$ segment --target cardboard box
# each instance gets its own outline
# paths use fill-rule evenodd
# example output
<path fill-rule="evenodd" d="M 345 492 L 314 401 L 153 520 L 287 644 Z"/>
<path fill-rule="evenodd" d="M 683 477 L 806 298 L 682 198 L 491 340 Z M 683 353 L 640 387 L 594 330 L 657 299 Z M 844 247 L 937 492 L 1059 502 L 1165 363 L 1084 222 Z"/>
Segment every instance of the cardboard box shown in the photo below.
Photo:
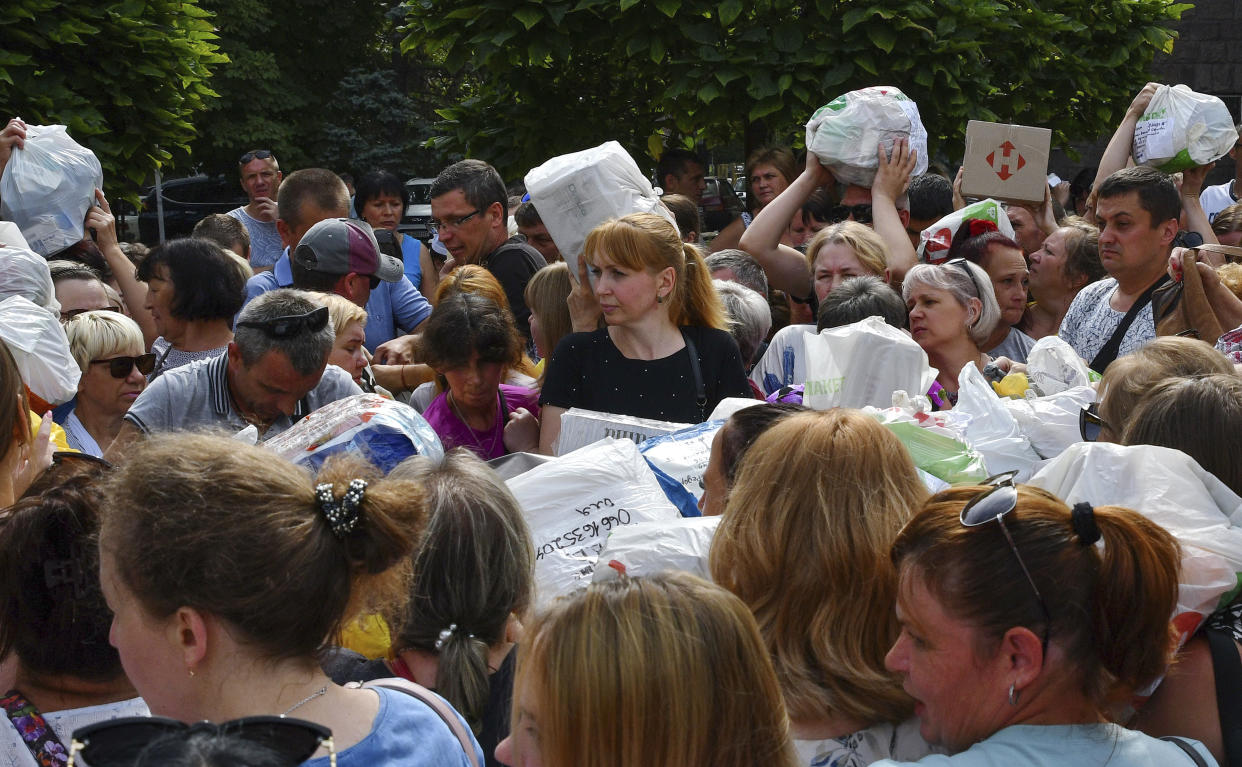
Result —
<path fill-rule="evenodd" d="M 1036 203 L 1042 202 L 1047 184 L 1047 169 L 1051 138 L 1050 129 L 971 120 L 968 124 L 963 169 L 962 192 L 965 197 L 986 198 L 990 197 L 1002 201 Z"/>

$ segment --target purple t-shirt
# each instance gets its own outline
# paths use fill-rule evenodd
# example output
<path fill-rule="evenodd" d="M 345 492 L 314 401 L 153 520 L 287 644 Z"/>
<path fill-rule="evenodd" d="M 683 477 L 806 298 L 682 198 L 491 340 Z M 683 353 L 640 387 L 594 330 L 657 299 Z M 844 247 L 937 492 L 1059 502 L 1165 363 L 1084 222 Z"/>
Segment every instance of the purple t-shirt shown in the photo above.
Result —
<path fill-rule="evenodd" d="M 507 453 L 503 441 L 503 429 L 508 420 L 508 414 L 520 407 L 524 407 L 534 415 L 539 417 L 538 393 L 532 390 L 507 384 L 500 384 L 500 392 L 503 396 L 504 408 L 498 407 L 496 420 L 490 430 L 483 432 L 473 430 L 460 419 L 449 405 L 446 391 L 439 394 L 423 412 L 423 416 L 438 434 L 446 451 L 459 446 L 467 448 L 484 460 L 500 457 Z"/>

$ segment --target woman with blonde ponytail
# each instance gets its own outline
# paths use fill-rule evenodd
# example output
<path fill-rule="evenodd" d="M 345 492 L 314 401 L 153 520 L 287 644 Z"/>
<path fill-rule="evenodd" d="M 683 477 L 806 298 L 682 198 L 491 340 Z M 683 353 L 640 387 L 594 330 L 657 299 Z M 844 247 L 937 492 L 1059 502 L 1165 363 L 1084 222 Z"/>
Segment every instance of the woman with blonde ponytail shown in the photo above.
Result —
<path fill-rule="evenodd" d="M 727 332 L 723 310 L 699 250 L 682 242 L 675 225 L 655 214 L 634 214 L 602 224 L 588 235 L 582 257 L 590 268 L 594 292 L 607 326 L 600 330 L 570 335 L 561 340 L 548 363 L 540 403 L 543 408 L 540 450 L 552 454 L 564 410 L 574 407 L 669 421 L 696 423 L 705 420 L 720 400 L 728 396 L 749 397 L 750 391 L 737 345 Z"/>

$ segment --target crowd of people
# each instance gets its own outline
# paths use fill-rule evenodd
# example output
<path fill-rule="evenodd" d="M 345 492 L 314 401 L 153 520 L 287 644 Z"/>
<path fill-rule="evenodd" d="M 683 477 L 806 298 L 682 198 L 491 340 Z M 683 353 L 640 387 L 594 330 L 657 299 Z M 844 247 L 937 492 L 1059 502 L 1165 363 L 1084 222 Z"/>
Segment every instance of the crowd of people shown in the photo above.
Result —
<path fill-rule="evenodd" d="M 1174 624 L 1190 545 L 1139 507 L 1060 497 L 1011 473 L 935 486 L 907 442 L 871 412 L 814 408 L 803 401 L 818 336 L 879 318 L 925 354 L 927 416 L 953 414 L 971 368 L 989 376 L 1023 372 L 1039 339 L 1059 337 L 1099 381 L 1078 422 L 1086 449 L 1158 446 L 1189 455 L 1223 508 L 1242 509 L 1242 274 L 1228 248 L 1186 249 L 1184 243 L 1237 244 L 1242 218 L 1233 183 L 1204 189 L 1205 166 L 1173 176 L 1132 163 L 1128 149 L 1155 85 L 1138 93 L 1094 173 L 1047 190 L 1042 203 L 1006 204 L 1002 221 L 963 220 L 947 252 L 920 256 L 921 233 L 969 204 L 949 172 L 912 176 L 918 152 L 902 138 L 879 150 L 873 185 L 841 184 L 814 153 L 768 146 L 746 159 L 747 210 L 712 233 L 700 213 L 707 164 L 693 151 L 666 149 L 653 174 L 666 211 L 623 214 L 594 226 L 579 253 L 562 252 L 546 224 L 554 219 L 481 159 L 452 163 L 432 183 L 429 241 L 399 230 L 410 197 L 399 176 L 378 169 L 350 183 L 323 167 L 283 173 L 272 150 L 247 150 L 236 164 L 248 204 L 201 221 L 191 236 L 149 248 L 121 242 L 103 189 L 84 216 L 84 240 L 59 254 L 32 254 L 24 242 L 0 242 L 0 313 L 53 327 L 77 390 L 63 401 L 46 401 L 28 359 L 39 354 L 0 327 L 0 676 L 10 727 L 0 726 L 0 762 L 17 765 L 722 765 L 1242 764 L 1242 600 L 1230 589 L 1200 624 Z M 697 575 L 676 571 L 602 579 L 552 600 L 538 599 L 535 569 L 543 554 L 498 462 L 519 452 L 556 460 L 571 410 L 714 428 L 697 500 L 702 515 L 720 518 Z M 444 456 L 412 455 L 386 473 L 356 453 L 296 465 L 263 446 L 319 409 L 366 392 L 402 404 L 434 430 Z M 27 124 L 14 117 L 0 133 L 0 171 L 27 142 Z M 1180 315 L 1160 293 L 1180 284 Z M 719 405 L 742 401 L 727 418 L 711 421 Z M 1242 142 L 1230 153 L 1242 178 Z"/>

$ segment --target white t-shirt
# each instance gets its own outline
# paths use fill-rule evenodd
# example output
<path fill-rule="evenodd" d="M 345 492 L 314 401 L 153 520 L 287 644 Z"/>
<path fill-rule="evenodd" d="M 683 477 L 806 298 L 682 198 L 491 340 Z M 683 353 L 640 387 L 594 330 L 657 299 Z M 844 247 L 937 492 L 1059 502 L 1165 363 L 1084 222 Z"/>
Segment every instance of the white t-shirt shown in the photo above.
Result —
<path fill-rule="evenodd" d="M 151 716 L 146 703 L 140 697 L 127 700 L 95 706 L 44 713 L 44 717 L 66 750 L 70 747 L 73 732 L 80 728 L 100 722 L 124 717 Z M 38 767 L 29 749 L 10 720 L 6 716 L 4 724 L 0 726 L 0 767 Z"/>
<path fill-rule="evenodd" d="M 912 718 L 899 724 L 880 723 L 846 736 L 821 740 L 793 740 L 800 764 L 809 767 L 863 767 L 881 759 L 892 759 L 902 761 L 915 761 L 933 753 L 942 753 L 941 749 L 926 742 L 921 736 L 918 719 Z"/>
<path fill-rule="evenodd" d="M 1210 221 L 1214 221 L 1215 217 L 1227 207 L 1238 202 L 1234 189 L 1235 181 L 1231 180 L 1227 183 L 1206 188 L 1202 190 L 1200 197 L 1201 204 Z"/>
<path fill-rule="evenodd" d="M 805 383 L 807 375 L 806 368 L 806 345 L 808 337 L 814 337 L 817 333 L 815 325 L 791 325 L 781 329 L 774 335 L 764 355 L 751 371 L 750 378 L 766 396 L 784 386 Z"/>
<path fill-rule="evenodd" d="M 1112 309 L 1109 302 L 1117 287 L 1117 279 L 1107 278 L 1088 285 L 1081 290 L 1070 305 L 1062 322 L 1058 335 L 1072 347 L 1078 355 L 1089 363 L 1103 347 L 1119 326 L 1126 313 Z M 1120 357 L 1135 351 L 1156 337 L 1156 330 L 1150 302 L 1139 311 L 1123 338 L 1117 356 Z"/>

